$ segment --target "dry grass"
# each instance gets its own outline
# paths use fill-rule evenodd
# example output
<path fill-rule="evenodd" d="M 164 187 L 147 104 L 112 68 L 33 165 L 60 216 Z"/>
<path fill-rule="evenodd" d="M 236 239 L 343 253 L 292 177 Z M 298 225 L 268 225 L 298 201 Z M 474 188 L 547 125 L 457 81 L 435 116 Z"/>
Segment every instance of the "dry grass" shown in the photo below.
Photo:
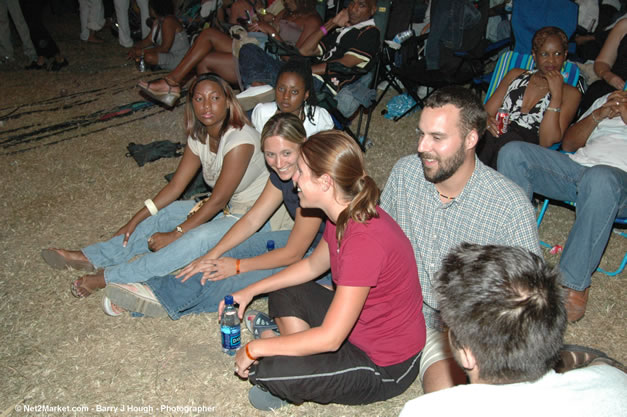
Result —
<path fill-rule="evenodd" d="M 43 263 L 38 251 L 49 246 L 76 248 L 108 237 L 151 196 L 164 185 L 163 175 L 175 170 L 178 159 L 163 159 L 140 168 L 125 155 L 128 142 L 146 143 L 163 139 L 182 141 L 182 108 L 166 111 L 156 106 L 99 122 L 99 117 L 125 104 L 142 100 L 133 87 L 141 75 L 124 60 L 124 50 L 105 32 L 105 45 L 89 45 L 78 41 L 78 19 L 75 15 L 62 16 L 68 25 L 55 27 L 54 33 L 71 66 L 58 73 L 1 68 L 2 92 L 0 99 L 0 116 L 5 122 L 0 128 L 0 165 L 4 176 L 0 209 L 0 251 L 3 271 L 0 277 L 0 374 L 0 415 L 25 415 L 15 409 L 28 406 L 89 407 L 87 412 L 39 410 L 28 415 L 234 415 L 239 416 L 262 415 L 251 408 L 246 398 L 249 383 L 233 376 L 231 359 L 220 352 L 216 314 L 187 317 L 175 322 L 168 319 L 111 318 L 102 314 L 100 293 L 83 300 L 74 299 L 67 290 L 78 272 L 52 270 Z M 595 274 L 588 311 L 582 322 L 568 327 L 566 341 L 600 348 L 623 362 L 627 361 L 625 319 L 626 281 Z M 414 152 L 416 115 L 395 123 L 381 118 L 377 109 L 371 132 L 375 145 L 366 155 L 369 170 L 381 187 L 398 157 Z M 309 404 L 277 410 L 276 415 L 350 416 L 355 415 L 397 415 L 404 402 L 422 393 L 418 383 L 414 383 L 407 393 L 389 401 L 360 407 Z M 571 210 L 552 207 L 540 231 L 544 240 L 563 244 L 574 216 Z M 616 265 L 626 250 L 625 240 L 613 235 L 601 265 Z M 162 411 L 161 406 L 205 406 L 207 412 Z M 123 411 L 103 411 L 105 407 L 147 407 Z M 546 255 L 549 262 L 556 263 L 559 256 Z M 265 308 L 263 299 L 255 306 Z M 8 119 L 3 117 L 18 107 Z M 56 131 L 45 133 L 52 126 Z"/>

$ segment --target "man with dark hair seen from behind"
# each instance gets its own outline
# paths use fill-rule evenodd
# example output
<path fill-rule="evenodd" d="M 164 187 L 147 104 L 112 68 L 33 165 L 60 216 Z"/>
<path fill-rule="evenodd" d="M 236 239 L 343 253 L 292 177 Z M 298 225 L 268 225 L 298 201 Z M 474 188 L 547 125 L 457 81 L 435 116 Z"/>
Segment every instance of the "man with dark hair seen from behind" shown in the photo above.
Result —
<path fill-rule="evenodd" d="M 540 257 L 522 248 L 462 243 L 446 256 L 435 278 L 435 290 L 442 317 L 449 328 L 449 339 L 455 359 L 468 375 L 470 385 L 459 386 L 422 396 L 408 402 L 401 413 L 401 417 L 427 415 L 433 412 L 441 415 L 492 416 L 623 416 L 627 415 L 627 374 L 610 364 L 612 360 L 605 358 L 594 359 L 587 366 L 558 374 L 552 369 L 558 359 L 567 322 L 558 270 L 549 268 Z"/>
<path fill-rule="evenodd" d="M 466 376 L 453 359 L 433 288 L 433 277 L 440 267 L 441 262 L 451 249 L 462 242 L 519 246 L 541 255 L 533 207 L 521 189 L 502 175 L 480 162 L 475 156 L 475 147 L 486 128 L 487 115 L 480 100 L 470 90 L 459 87 L 447 87 L 435 91 L 427 100 L 419 121 L 418 153 L 401 158 L 393 168 L 381 197 L 381 205 L 399 224 L 412 243 L 423 294 L 423 310 L 427 327 L 427 341 L 421 357 L 420 376 L 424 392 L 432 392 L 466 382 Z"/>

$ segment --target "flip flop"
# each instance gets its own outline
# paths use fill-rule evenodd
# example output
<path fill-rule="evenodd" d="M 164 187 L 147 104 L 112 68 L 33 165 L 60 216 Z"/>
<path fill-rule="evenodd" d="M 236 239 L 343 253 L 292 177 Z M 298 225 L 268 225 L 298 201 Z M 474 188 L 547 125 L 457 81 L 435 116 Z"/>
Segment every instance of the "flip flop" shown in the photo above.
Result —
<path fill-rule="evenodd" d="M 586 367 L 594 362 L 602 362 L 617 368 L 625 372 L 627 371 L 622 363 L 614 359 L 609 357 L 606 353 L 599 350 L 584 346 L 568 344 L 564 344 L 560 350 L 560 359 L 555 370 L 561 374 L 570 370 Z"/>
<path fill-rule="evenodd" d="M 89 296 L 94 292 L 98 290 L 87 286 L 85 285 L 85 281 L 84 277 L 82 277 L 75 280 L 71 283 L 71 292 L 74 297 L 79 298 L 85 298 Z M 79 287 L 87 292 L 87 294 L 83 295 L 79 292 Z"/>
<path fill-rule="evenodd" d="M 48 265 L 56 269 L 70 269 L 83 270 L 89 272 L 93 272 L 96 270 L 92 264 L 84 261 L 72 260 L 68 260 L 57 251 L 53 249 L 43 249 L 41 252 L 41 256 Z"/>
<path fill-rule="evenodd" d="M 246 327 L 253 335 L 255 339 L 259 339 L 262 333 L 266 330 L 272 330 L 276 335 L 280 335 L 277 324 L 265 313 L 256 310 L 250 309 L 245 312 L 244 316 L 244 320 Z"/>
<path fill-rule="evenodd" d="M 102 308 L 105 314 L 109 316 L 116 317 L 120 316 L 124 313 L 123 312 L 115 310 L 114 307 L 115 306 L 107 296 L 104 296 L 102 300 Z"/>
<path fill-rule="evenodd" d="M 141 283 L 120 284 L 114 283 L 106 286 L 105 294 L 108 299 L 118 307 L 127 311 L 136 313 L 140 313 L 144 316 L 149 317 L 165 317 L 169 315 L 156 297 L 148 287 Z"/>

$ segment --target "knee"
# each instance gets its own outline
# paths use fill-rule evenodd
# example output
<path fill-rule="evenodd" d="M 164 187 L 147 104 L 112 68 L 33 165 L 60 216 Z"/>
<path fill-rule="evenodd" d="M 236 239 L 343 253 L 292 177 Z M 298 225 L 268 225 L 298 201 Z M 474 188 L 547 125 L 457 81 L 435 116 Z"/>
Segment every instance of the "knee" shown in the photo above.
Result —
<path fill-rule="evenodd" d="M 586 169 L 583 174 L 578 186 L 578 195 L 587 197 L 602 196 L 605 201 L 614 199 L 618 202 L 621 196 L 620 190 L 622 186 L 619 177 L 619 169 L 604 165 L 598 165 Z"/>
<path fill-rule="evenodd" d="M 500 149 L 498 159 L 497 167 L 499 172 L 503 173 L 504 175 L 509 176 L 508 173 L 515 172 L 525 165 L 524 157 L 526 152 L 526 147 L 530 144 L 518 141 L 513 141 L 508 143 Z"/>

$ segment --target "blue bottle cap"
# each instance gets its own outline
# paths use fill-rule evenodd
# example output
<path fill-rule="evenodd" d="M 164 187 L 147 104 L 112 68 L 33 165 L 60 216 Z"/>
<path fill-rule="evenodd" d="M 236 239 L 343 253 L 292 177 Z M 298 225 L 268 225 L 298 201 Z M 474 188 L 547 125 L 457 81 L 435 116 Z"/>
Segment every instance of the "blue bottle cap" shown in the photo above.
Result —
<path fill-rule="evenodd" d="M 234 301 L 232 295 L 226 295 L 224 299 L 225 303 L 225 305 L 233 305 Z"/>

